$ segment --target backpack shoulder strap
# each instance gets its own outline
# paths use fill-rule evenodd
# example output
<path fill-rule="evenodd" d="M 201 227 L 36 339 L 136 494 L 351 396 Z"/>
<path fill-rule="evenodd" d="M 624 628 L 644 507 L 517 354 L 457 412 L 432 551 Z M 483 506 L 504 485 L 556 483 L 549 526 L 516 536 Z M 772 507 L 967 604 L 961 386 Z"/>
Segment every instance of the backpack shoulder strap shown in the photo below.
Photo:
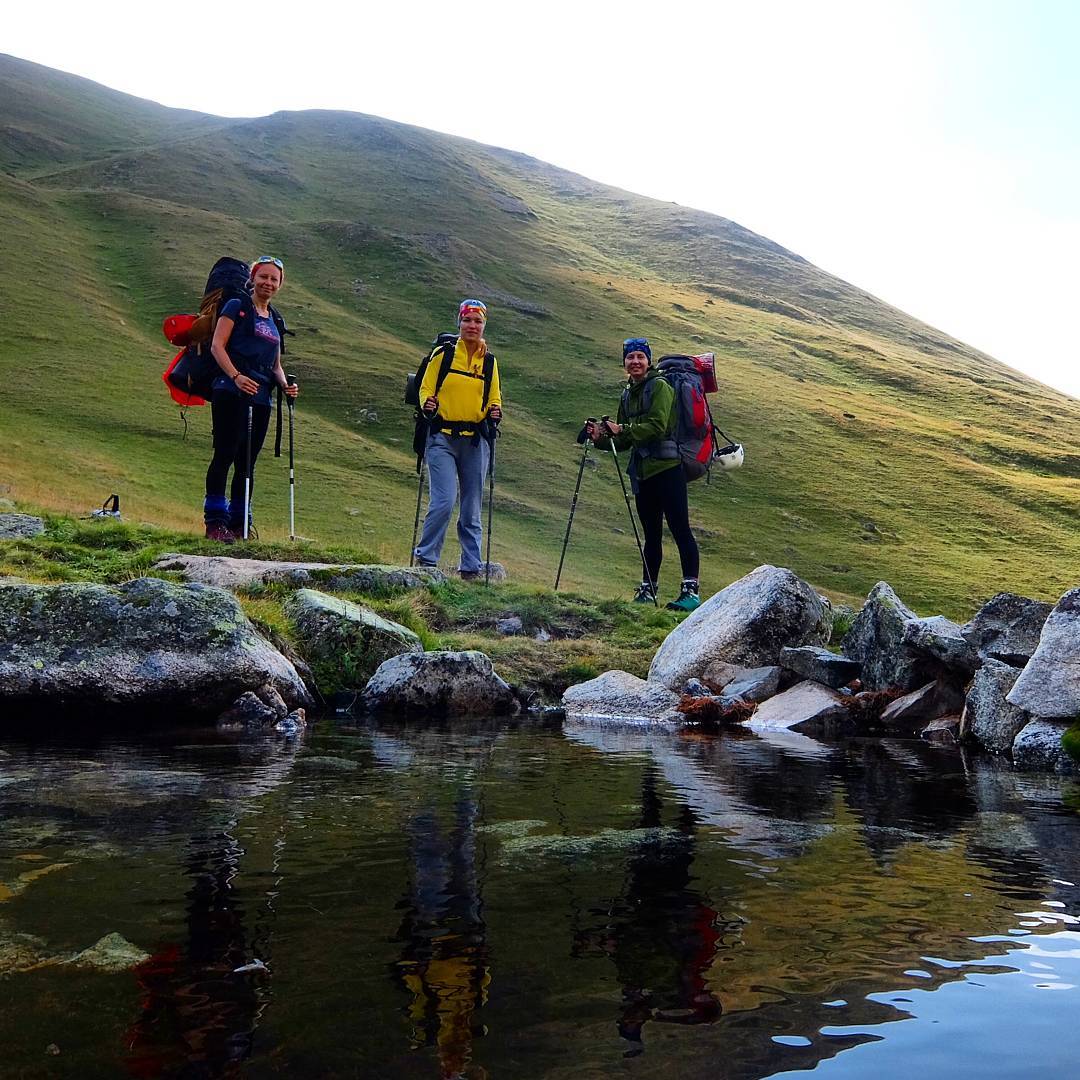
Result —
<path fill-rule="evenodd" d="M 269 305 L 269 311 L 272 319 L 278 332 L 280 345 L 280 352 L 283 356 L 286 352 L 286 345 L 285 340 L 286 334 L 290 333 L 282 316 L 273 305 Z"/>
<path fill-rule="evenodd" d="M 482 373 L 483 383 L 482 411 L 486 412 L 488 406 L 496 358 L 493 353 L 487 352 L 484 357 Z"/>
<path fill-rule="evenodd" d="M 436 397 L 451 369 L 456 349 L 457 341 L 455 337 L 453 340 L 445 342 L 433 351 L 431 359 L 435 357 L 441 349 L 443 355 L 438 375 L 436 380 L 435 391 Z"/>

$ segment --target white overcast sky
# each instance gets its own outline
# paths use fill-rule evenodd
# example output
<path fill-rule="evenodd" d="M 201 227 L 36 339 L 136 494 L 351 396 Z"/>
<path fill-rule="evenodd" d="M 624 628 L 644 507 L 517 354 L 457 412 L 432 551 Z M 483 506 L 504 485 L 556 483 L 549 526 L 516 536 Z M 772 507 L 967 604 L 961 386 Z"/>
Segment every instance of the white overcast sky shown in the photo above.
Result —
<path fill-rule="evenodd" d="M 731 217 L 847 280 L 1052 386 L 1080 397 L 1080 353 L 1074 316 L 1080 284 L 1080 2 L 1076 0 L 807 0 L 607 2 L 468 3 L 389 0 L 221 3 L 35 0 L 6 6 L 0 27 L 0 49 L 167 105 L 231 116 L 261 115 L 283 109 L 332 108 L 370 113 L 518 150 L 603 182 Z"/>

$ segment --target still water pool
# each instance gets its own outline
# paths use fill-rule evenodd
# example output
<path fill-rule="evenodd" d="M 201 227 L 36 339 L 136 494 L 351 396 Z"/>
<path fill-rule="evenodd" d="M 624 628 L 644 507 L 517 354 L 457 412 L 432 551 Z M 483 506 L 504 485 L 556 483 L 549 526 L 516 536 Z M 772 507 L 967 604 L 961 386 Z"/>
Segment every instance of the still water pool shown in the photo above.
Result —
<path fill-rule="evenodd" d="M 192 730 L 144 739 L 5 741 L 0 754 L 0 1077 L 277 1077 L 452 1078 L 608 1077 L 763 1078 L 814 1069 L 827 1078 L 1070 1077 L 1080 1073 L 1080 792 L 1076 781 L 1014 772 L 1006 764 L 907 741 L 855 741 L 828 747 L 800 737 L 695 739 L 624 729 L 471 722 L 432 728 L 374 723 L 345 727 L 324 720 L 301 740 L 245 740 Z M 109 935 L 112 948 L 139 950 L 134 969 L 68 961 Z"/>

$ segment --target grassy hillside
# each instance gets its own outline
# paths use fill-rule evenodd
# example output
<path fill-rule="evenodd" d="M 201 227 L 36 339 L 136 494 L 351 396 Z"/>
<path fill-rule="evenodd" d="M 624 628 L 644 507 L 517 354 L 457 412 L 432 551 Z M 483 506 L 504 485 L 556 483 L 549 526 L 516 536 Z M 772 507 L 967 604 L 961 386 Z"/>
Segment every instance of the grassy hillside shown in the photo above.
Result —
<path fill-rule="evenodd" d="M 763 561 L 787 565 L 839 599 L 857 599 L 884 577 L 916 608 L 961 616 L 1003 587 L 1050 599 L 1075 584 L 1080 558 L 1080 403 L 1020 375 L 725 219 L 606 187 L 524 156 L 359 114 L 308 111 L 235 122 L 175 112 L 11 58 L 0 57 L 0 129 L 17 129 L 50 151 L 7 155 L 0 165 L 0 226 L 6 245 L 0 266 L 1 494 L 65 512 L 87 510 L 118 490 L 128 516 L 174 528 L 197 529 L 210 439 L 207 410 L 193 410 L 187 439 L 159 377 L 171 353 L 158 328 L 163 314 L 192 309 L 216 255 L 280 252 L 288 268 L 280 305 L 296 334 L 287 366 L 299 374 L 298 529 L 324 543 L 360 545 L 391 561 L 407 559 L 416 489 L 402 379 L 435 331 L 449 329 L 460 295 L 481 294 L 492 307 L 488 336 L 503 369 L 507 417 L 498 451 L 494 555 L 528 583 L 553 581 L 579 455 L 573 439 L 584 415 L 614 411 L 622 376 L 617 344 L 628 334 L 647 334 L 657 350 L 716 349 L 721 386 L 713 407 L 721 427 L 747 445 L 746 468 L 693 487 L 692 514 L 702 546 L 705 589 L 718 587 Z M 564 580 L 602 597 L 628 592 L 636 572 L 636 554 L 613 467 L 605 457 L 586 475 Z M 264 536 L 280 539 L 286 529 L 286 472 L 268 453 L 261 460 L 256 510 Z"/>

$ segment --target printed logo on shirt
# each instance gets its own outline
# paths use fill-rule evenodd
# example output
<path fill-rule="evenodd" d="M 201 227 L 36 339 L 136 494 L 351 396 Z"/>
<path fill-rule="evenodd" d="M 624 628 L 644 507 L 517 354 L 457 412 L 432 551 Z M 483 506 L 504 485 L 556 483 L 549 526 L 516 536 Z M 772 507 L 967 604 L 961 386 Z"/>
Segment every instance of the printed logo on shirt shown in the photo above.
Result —
<path fill-rule="evenodd" d="M 256 336 L 275 343 L 279 343 L 279 336 L 276 327 L 271 319 L 265 319 L 261 317 L 257 317 L 255 323 L 254 332 Z"/>

